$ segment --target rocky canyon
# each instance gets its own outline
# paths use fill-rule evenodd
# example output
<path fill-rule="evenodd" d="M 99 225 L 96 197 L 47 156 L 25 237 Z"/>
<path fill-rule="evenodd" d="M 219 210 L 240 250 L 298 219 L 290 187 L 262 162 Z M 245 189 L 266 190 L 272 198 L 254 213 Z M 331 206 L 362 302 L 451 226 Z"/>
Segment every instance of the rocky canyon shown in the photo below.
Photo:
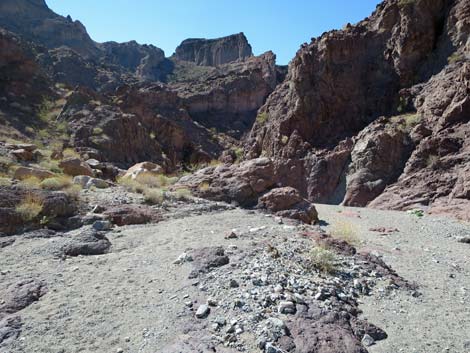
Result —
<path fill-rule="evenodd" d="M 287 66 L 279 65 L 272 50 L 258 55 L 243 32 L 216 38 L 187 38 L 171 53 L 166 53 L 155 44 L 95 42 L 82 22 L 55 13 L 44 0 L 0 0 L 0 352 L 134 352 L 217 352 L 320 353 L 470 352 L 468 309 L 470 278 L 467 247 L 470 242 L 470 6 L 469 0 L 383 0 L 365 20 L 326 32 L 301 45 Z"/>

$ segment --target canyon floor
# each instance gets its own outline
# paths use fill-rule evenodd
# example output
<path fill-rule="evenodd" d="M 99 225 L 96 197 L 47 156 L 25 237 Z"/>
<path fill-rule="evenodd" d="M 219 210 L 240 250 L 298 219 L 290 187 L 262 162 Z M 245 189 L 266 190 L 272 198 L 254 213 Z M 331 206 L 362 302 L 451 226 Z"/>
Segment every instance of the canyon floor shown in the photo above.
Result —
<path fill-rule="evenodd" d="M 194 341 L 214 340 L 221 326 L 235 326 L 239 343 L 226 344 L 216 352 L 246 351 L 257 352 L 257 326 L 249 323 L 231 304 L 246 289 L 243 274 L 249 272 L 254 283 L 258 274 L 263 282 L 264 261 L 280 261 L 270 276 L 275 283 L 280 270 L 288 277 L 306 275 L 296 267 L 295 253 L 309 250 L 310 240 L 299 234 L 319 230 L 334 231 L 335 224 L 346 224 L 353 229 L 357 248 L 380 256 L 406 280 L 417 285 L 416 290 L 386 290 L 386 282 L 376 279 L 370 294 L 359 298 L 360 318 L 364 318 L 386 331 L 389 337 L 367 348 L 371 353 L 410 352 L 430 353 L 439 352 L 470 352 L 470 286 L 469 245 L 457 241 L 469 233 L 468 224 L 427 216 L 421 218 L 409 213 L 320 205 L 316 205 L 322 222 L 320 226 L 299 225 L 255 211 L 243 210 L 223 204 L 210 203 L 210 207 L 192 206 L 192 210 L 153 225 L 119 227 L 106 234 L 112 244 L 112 251 L 104 255 L 83 257 L 61 258 L 54 255 L 54 249 L 61 241 L 62 237 L 42 238 L 28 238 L 17 236 L 14 243 L 0 250 L 1 283 L 12 283 L 27 279 L 43 280 L 47 287 L 47 294 L 20 312 L 23 324 L 19 338 L 5 341 L 1 353 L 119 352 L 210 352 L 198 346 Z M 217 268 L 202 277 L 191 276 L 192 266 L 180 255 L 209 246 L 222 246 L 230 259 L 230 265 Z M 279 260 L 264 256 L 266 244 L 282 252 L 295 254 Z M 209 297 L 212 302 L 207 318 L 195 319 L 195 312 Z M 310 281 L 330 285 L 329 279 L 312 275 Z M 249 290 L 254 293 L 263 288 L 261 283 Z M 290 315 L 274 313 L 281 320 Z M 232 230 L 236 237 L 226 239 Z M 174 264 L 180 256 L 181 264 Z M 232 278 L 239 282 L 232 286 Z"/>

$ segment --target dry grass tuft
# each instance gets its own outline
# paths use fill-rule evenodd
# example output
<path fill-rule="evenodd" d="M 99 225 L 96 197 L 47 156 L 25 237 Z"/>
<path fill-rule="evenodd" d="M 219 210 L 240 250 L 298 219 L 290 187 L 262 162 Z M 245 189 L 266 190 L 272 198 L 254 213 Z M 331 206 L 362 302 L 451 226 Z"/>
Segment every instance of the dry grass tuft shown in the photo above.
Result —
<path fill-rule="evenodd" d="M 191 198 L 192 194 L 190 190 L 186 188 L 178 188 L 173 194 L 177 200 L 187 200 Z"/>
<path fill-rule="evenodd" d="M 73 184 L 72 177 L 64 175 L 54 177 L 45 179 L 40 183 L 41 188 L 48 190 L 56 191 L 65 189 L 71 187 Z"/>
<path fill-rule="evenodd" d="M 41 179 L 38 178 L 34 176 L 31 176 L 21 180 L 19 183 L 20 186 L 27 189 L 37 189 L 41 188 Z"/>
<path fill-rule="evenodd" d="M 43 201 L 41 197 L 35 194 L 29 193 L 25 197 L 22 201 L 16 208 L 16 213 L 17 211 L 25 222 L 29 222 L 35 220 L 39 216 L 42 211 L 43 207 Z"/>
<path fill-rule="evenodd" d="M 358 230 L 356 226 L 348 222 L 344 221 L 340 221 L 332 225 L 331 231 L 331 235 L 335 238 L 340 239 L 345 241 L 351 245 L 356 245 L 360 243 L 358 236 Z"/>
<path fill-rule="evenodd" d="M 337 265 L 336 263 L 337 259 L 335 253 L 329 250 L 322 247 L 316 247 L 311 250 L 310 254 L 310 259 L 314 267 L 321 271 L 321 272 L 332 273 L 335 271 Z"/>
<path fill-rule="evenodd" d="M 163 202 L 165 198 L 165 193 L 162 189 L 154 188 L 146 188 L 143 193 L 145 202 L 152 205 L 161 205 Z"/>

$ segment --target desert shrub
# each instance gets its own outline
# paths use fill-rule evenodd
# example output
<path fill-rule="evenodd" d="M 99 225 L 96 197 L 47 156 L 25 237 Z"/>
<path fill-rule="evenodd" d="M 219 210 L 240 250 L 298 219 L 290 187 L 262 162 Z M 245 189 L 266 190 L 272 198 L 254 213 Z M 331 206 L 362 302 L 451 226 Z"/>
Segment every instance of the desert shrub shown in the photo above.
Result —
<path fill-rule="evenodd" d="M 335 271 L 336 267 L 336 257 L 335 253 L 329 250 L 322 247 L 316 247 L 311 250 L 309 255 L 312 265 L 319 270 L 323 272 L 331 273 Z"/>
<path fill-rule="evenodd" d="M 80 193 L 82 189 L 82 186 L 77 184 L 72 184 L 74 185 L 71 185 L 62 190 L 63 191 L 72 199 L 75 200 L 79 200 L 80 196 Z"/>
<path fill-rule="evenodd" d="M 145 188 L 143 192 L 145 202 L 154 205 L 159 205 L 163 203 L 165 197 L 165 193 L 162 189 L 154 188 Z"/>
<path fill-rule="evenodd" d="M 32 221 L 38 217 L 41 212 L 43 208 L 43 201 L 41 197 L 37 195 L 31 193 L 26 195 L 24 199 L 21 202 L 16 208 L 16 212 L 18 212 L 23 220 L 23 221 L 28 222 Z"/>
<path fill-rule="evenodd" d="M 99 127 L 97 127 L 93 128 L 93 132 L 92 130 L 93 135 L 101 135 L 103 133 L 103 129 Z"/>
<path fill-rule="evenodd" d="M 199 191 L 204 192 L 209 190 L 210 186 L 211 185 L 207 182 L 201 182 L 203 183 L 199 184 L 198 189 Z"/>
<path fill-rule="evenodd" d="M 192 195 L 190 190 L 186 188 L 178 188 L 173 194 L 177 200 L 185 200 L 189 199 Z"/>
<path fill-rule="evenodd" d="M 156 174 L 150 173 L 140 173 L 134 180 L 143 185 L 150 187 L 164 188 L 175 183 L 178 179 L 174 177 L 169 177 L 162 174 L 154 175 Z"/>
<path fill-rule="evenodd" d="M 236 161 L 241 161 L 243 159 L 244 153 L 244 152 L 243 148 L 239 147 L 237 147 L 233 149 L 234 155 L 235 153 Z"/>
<path fill-rule="evenodd" d="M 439 157 L 436 155 L 429 155 L 426 159 L 426 167 L 430 168 L 434 168 L 438 164 L 439 160 Z"/>
<path fill-rule="evenodd" d="M 41 179 L 38 178 L 34 176 L 30 176 L 20 181 L 19 184 L 21 187 L 29 189 L 39 189 L 41 186 Z"/>
<path fill-rule="evenodd" d="M 390 118 L 390 121 L 400 124 L 404 130 L 409 131 L 420 122 L 422 116 L 416 113 L 411 113 L 409 114 L 404 114 L 396 116 Z"/>
<path fill-rule="evenodd" d="M 0 156 L 0 171 L 8 171 L 10 168 L 14 163 L 12 159 L 6 156 Z"/>
<path fill-rule="evenodd" d="M 352 224 L 348 222 L 343 221 L 339 221 L 333 225 L 330 232 L 333 237 L 342 240 L 346 241 L 346 242 L 351 245 L 359 244 L 358 231 L 357 227 Z"/>
<path fill-rule="evenodd" d="M 447 60 L 449 64 L 453 64 L 457 62 L 462 61 L 464 58 L 462 54 L 457 52 L 455 52 L 449 56 Z"/>
<path fill-rule="evenodd" d="M 0 186 L 11 186 L 12 184 L 12 182 L 11 178 L 3 176 L 0 176 Z"/>
<path fill-rule="evenodd" d="M 77 152 L 72 148 L 66 148 L 63 150 L 63 154 L 64 158 L 80 158 L 80 154 Z"/>
<path fill-rule="evenodd" d="M 59 161 L 54 160 L 47 158 L 45 158 L 39 162 L 38 165 L 42 168 L 51 171 L 55 173 L 62 173 L 63 171 L 59 166 Z"/>
<path fill-rule="evenodd" d="M 117 179 L 117 183 L 125 188 L 129 191 L 139 193 L 143 193 L 143 191 L 147 187 L 136 180 L 128 177 L 125 178 L 123 177 Z"/>
<path fill-rule="evenodd" d="M 259 124 L 265 123 L 268 119 L 269 118 L 267 113 L 265 112 L 263 112 L 259 114 L 258 115 L 256 118 L 256 122 L 261 123 Z"/>
<path fill-rule="evenodd" d="M 420 218 L 424 216 L 424 211 L 420 209 L 416 209 L 412 210 L 406 211 L 412 215 L 416 216 L 416 217 Z"/>
<path fill-rule="evenodd" d="M 62 175 L 60 176 L 44 179 L 40 184 L 41 188 L 48 190 L 59 191 L 57 190 L 62 190 L 71 186 L 72 186 L 73 182 L 71 176 Z"/>

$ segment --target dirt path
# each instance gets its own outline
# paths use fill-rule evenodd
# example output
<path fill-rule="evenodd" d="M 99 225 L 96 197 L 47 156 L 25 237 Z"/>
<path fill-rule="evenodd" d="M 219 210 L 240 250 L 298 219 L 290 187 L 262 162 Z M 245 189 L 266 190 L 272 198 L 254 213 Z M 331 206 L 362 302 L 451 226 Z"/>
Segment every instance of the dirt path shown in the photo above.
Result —
<path fill-rule="evenodd" d="M 361 308 L 364 312 L 363 316 L 381 327 L 389 334 L 389 338 L 369 348 L 372 353 L 406 352 L 433 353 L 443 352 L 460 353 L 470 353 L 470 245 L 457 242 L 458 237 L 470 234 L 470 225 L 446 219 L 427 217 L 419 218 L 413 215 L 401 212 L 380 211 L 320 205 L 317 207 L 322 219 L 332 225 L 342 222 L 348 223 L 357 229 L 357 234 L 364 243 L 359 247 L 376 252 L 403 277 L 418 284 L 421 296 L 415 297 L 401 291 L 394 291 L 392 296 L 381 296 L 376 294 L 365 299 Z M 379 232 L 373 232 L 368 230 L 375 227 L 396 228 L 400 231 L 383 235 Z"/>

